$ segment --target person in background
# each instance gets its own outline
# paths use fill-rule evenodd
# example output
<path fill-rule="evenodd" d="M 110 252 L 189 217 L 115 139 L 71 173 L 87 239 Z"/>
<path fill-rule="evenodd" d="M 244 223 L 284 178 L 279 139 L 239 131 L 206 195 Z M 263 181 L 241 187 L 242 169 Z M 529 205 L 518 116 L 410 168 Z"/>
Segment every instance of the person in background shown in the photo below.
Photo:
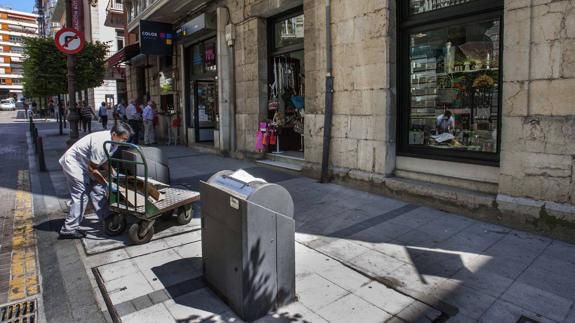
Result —
<path fill-rule="evenodd" d="M 106 148 L 110 157 L 118 147 L 111 145 L 103 146 L 106 141 L 126 142 L 131 134 L 130 126 L 123 124 L 115 124 L 110 131 L 100 131 L 85 136 L 79 140 L 68 149 L 59 160 L 61 166 L 67 181 L 72 201 L 69 212 L 59 233 L 59 239 L 79 239 L 84 237 L 85 233 L 79 229 L 88 201 L 91 200 L 95 211 L 101 222 L 110 214 L 106 197 L 106 188 L 108 184 L 100 169 L 105 169 L 113 173 L 115 171 L 107 168 Z"/>
<path fill-rule="evenodd" d="M 121 100 L 118 105 L 117 109 L 118 109 L 119 118 L 122 122 L 126 122 L 127 121 L 126 112 L 125 101 Z"/>
<path fill-rule="evenodd" d="M 55 117 L 55 108 L 53 100 L 50 99 L 48 105 L 48 109 L 50 117 Z"/>
<path fill-rule="evenodd" d="M 120 119 L 120 117 L 118 109 L 118 105 L 113 105 L 112 108 L 113 114 L 114 124 L 117 124 Z"/>
<path fill-rule="evenodd" d="M 85 134 L 87 130 L 89 134 L 90 132 L 91 134 L 91 123 L 92 119 L 95 115 L 94 111 L 92 109 L 85 100 L 83 103 L 82 101 L 81 110 L 80 108 L 81 113 L 83 129 L 83 130 Z"/>
<path fill-rule="evenodd" d="M 143 116 L 144 105 L 142 104 L 138 104 L 136 107 L 137 111 L 141 118 L 140 119 L 138 122 L 139 128 L 140 129 L 139 140 L 143 140 L 144 138 L 144 124 L 142 116 Z"/>
<path fill-rule="evenodd" d="M 440 115 L 436 118 L 436 126 L 437 132 L 438 134 L 447 133 L 453 133 L 453 132 L 455 128 L 455 121 L 452 115 L 451 111 L 447 110 L 442 114 Z"/>
<path fill-rule="evenodd" d="M 153 102 L 149 101 L 143 111 L 144 131 L 144 144 L 146 145 L 155 144 L 154 121 L 154 117 Z"/>
<path fill-rule="evenodd" d="M 33 105 L 31 104 L 28 105 L 27 114 L 27 118 L 29 118 L 33 117 Z"/>
<path fill-rule="evenodd" d="M 108 117 L 108 113 L 107 109 L 106 104 L 105 102 L 102 102 L 98 112 L 98 115 L 101 121 L 103 128 L 103 129 L 107 129 Z"/>
<path fill-rule="evenodd" d="M 141 118 L 141 116 L 136 107 L 136 105 L 135 100 L 132 100 L 126 109 L 126 116 L 128 123 L 132 129 L 134 133 L 131 139 L 130 140 L 131 143 L 135 144 L 139 144 L 140 126 L 139 125 Z"/>

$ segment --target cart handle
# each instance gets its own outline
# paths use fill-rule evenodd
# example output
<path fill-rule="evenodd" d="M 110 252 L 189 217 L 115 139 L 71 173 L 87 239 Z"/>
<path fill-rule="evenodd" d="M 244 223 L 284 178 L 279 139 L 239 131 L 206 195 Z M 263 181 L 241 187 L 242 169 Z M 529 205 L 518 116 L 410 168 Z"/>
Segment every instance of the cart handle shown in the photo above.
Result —
<path fill-rule="evenodd" d="M 145 200 L 144 205 L 144 210 L 148 210 L 148 194 L 147 190 L 148 178 L 148 168 L 146 160 L 140 146 L 131 143 L 111 141 L 105 141 L 103 146 L 107 159 L 110 170 L 108 172 L 108 183 L 109 199 L 112 193 L 112 174 L 111 170 L 112 166 L 112 162 L 116 162 L 119 164 L 125 163 L 126 164 L 132 164 L 134 167 L 135 176 L 137 176 L 137 165 L 144 165 L 144 196 Z M 119 148 L 122 147 L 129 148 L 137 151 L 141 161 L 135 161 L 118 158 L 112 158 L 109 152 L 112 145 L 114 145 Z M 134 189 L 134 200 L 135 202 L 134 209 L 137 210 L 139 206 L 137 203 L 136 193 L 137 195 L 137 183 Z M 120 200 L 120 191 L 118 187 L 116 194 L 116 199 L 118 205 Z M 119 172 L 116 170 L 116 183 L 119 184 Z M 127 176 L 125 176 L 125 187 L 128 188 Z M 128 202 L 126 199 L 125 204 L 126 210 L 128 207 Z"/>

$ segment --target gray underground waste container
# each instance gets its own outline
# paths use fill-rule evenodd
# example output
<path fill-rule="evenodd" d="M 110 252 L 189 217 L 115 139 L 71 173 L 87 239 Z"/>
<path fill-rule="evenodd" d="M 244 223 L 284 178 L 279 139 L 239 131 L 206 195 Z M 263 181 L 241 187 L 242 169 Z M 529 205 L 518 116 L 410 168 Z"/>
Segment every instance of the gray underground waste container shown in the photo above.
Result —
<path fill-rule="evenodd" d="M 204 280 L 243 320 L 252 321 L 266 315 L 270 310 L 278 308 L 295 300 L 295 223 L 293 218 L 294 206 L 293 201 L 288 191 L 280 185 L 257 181 L 245 182 L 229 176 L 234 172 L 227 170 L 216 173 L 206 182 L 201 182 L 200 189 L 202 200 L 202 249 Z"/>

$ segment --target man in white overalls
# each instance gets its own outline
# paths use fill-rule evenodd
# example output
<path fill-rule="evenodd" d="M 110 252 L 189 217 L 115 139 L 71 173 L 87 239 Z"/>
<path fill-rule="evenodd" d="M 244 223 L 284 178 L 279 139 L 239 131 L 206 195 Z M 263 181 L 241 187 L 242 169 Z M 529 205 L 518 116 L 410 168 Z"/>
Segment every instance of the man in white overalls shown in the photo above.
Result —
<path fill-rule="evenodd" d="M 132 134 L 131 128 L 127 124 L 118 123 L 109 131 L 101 131 L 86 135 L 69 148 L 59 160 L 67 180 L 72 202 L 69 213 L 60 231 L 59 239 L 75 239 L 84 237 L 85 233 L 79 230 L 79 226 L 82 220 L 89 198 L 91 200 L 96 213 L 101 221 L 109 215 L 108 203 L 106 196 L 107 181 L 100 171 L 100 167 L 107 167 L 107 162 L 104 144 L 107 141 L 126 142 Z M 114 153 L 117 147 L 108 144 L 110 156 Z"/>

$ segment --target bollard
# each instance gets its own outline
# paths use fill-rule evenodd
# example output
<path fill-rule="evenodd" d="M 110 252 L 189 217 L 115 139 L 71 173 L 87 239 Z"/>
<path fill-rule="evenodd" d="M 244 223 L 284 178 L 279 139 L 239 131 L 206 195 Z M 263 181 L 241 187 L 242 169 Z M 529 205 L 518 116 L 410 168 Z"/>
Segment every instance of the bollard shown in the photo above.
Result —
<path fill-rule="evenodd" d="M 34 126 L 33 118 L 31 117 L 29 117 L 29 122 L 30 132 L 32 135 L 32 130 Z"/>
<path fill-rule="evenodd" d="M 60 112 L 58 116 L 59 122 L 59 134 L 62 135 L 63 135 L 63 117 L 61 113 Z"/>
<path fill-rule="evenodd" d="M 39 164 L 39 168 L 41 172 L 45 172 L 47 171 L 46 166 L 44 154 L 43 145 L 43 141 L 42 137 L 38 137 L 36 141 L 37 141 L 38 160 Z"/>
<path fill-rule="evenodd" d="M 32 130 L 32 139 L 34 146 L 34 150 L 36 154 L 38 151 L 37 143 L 38 133 L 38 129 L 34 126 Z"/>

